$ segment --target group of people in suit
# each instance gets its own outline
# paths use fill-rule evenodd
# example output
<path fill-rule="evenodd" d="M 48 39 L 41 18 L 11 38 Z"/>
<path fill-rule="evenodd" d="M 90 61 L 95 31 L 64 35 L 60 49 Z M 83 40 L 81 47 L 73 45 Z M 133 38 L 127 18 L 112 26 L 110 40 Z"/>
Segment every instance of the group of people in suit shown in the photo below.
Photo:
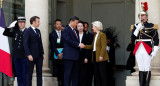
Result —
<path fill-rule="evenodd" d="M 106 49 L 107 45 L 107 39 L 106 35 L 102 32 L 103 28 L 102 22 L 98 21 L 94 21 L 92 24 L 92 29 L 93 33 L 88 32 L 89 24 L 86 22 L 80 21 L 78 17 L 74 16 L 70 18 L 69 23 L 62 32 L 62 21 L 59 19 L 55 20 L 54 24 L 55 30 L 49 34 L 50 47 L 51 51 L 51 57 L 53 60 L 53 75 L 54 77 L 58 77 L 58 82 L 59 86 L 70 86 L 71 82 L 73 86 L 92 86 L 92 80 L 94 74 L 94 82 L 95 86 L 107 86 L 107 66 L 109 59 L 108 53 Z M 32 78 L 34 67 L 35 64 L 36 66 L 37 86 L 42 86 L 42 69 L 44 56 L 44 52 L 42 43 L 41 34 L 40 30 L 38 29 L 40 24 L 40 19 L 38 16 L 34 16 L 30 18 L 30 22 L 31 26 L 29 28 L 25 28 L 26 21 L 25 17 L 18 17 L 18 20 L 11 23 L 8 28 L 7 26 L 3 34 L 6 36 L 13 37 L 14 40 L 13 49 L 12 55 L 14 59 L 14 63 L 16 71 L 18 86 L 32 86 Z M 13 31 L 10 29 L 13 28 Z M 61 49 L 61 51 L 58 50 Z"/>
<path fill-rule="evenodd" d="M 62 29 L 61 31 L 62 21 L 59 19 L 55 20 L 54 24 L 55 30 L 49 34 L 51 53 L 51 58 L 53 58 L 53 76 L 58 77 L 59 85 L 60 86 L 70 86 L 72 83 L 72 86 L 92 86 L 92 79 L 94 74 L 94 82 L 95 86 L 106 86 L 108 85 L 108 81 L 107 66 L 109 58 L 108 53 L 106 49 L 107 45 L 107 39 L 106 35 L 102 32 L 103 28 L 103 24 L 99 21 L 95 21 L 91 24 L 93 25 L 92 29 L 93 33 L 88 32 L 88 30 L 89 24 L 86 22 L 80 21 L 78 17 L 74 16 L 70 18 L 69 23 L 62 32 Z M 62 50 L 61 52 L 57 49 L 61 48 Z M 54 58 L 55 56 L 59 58 Z"/>
<path fill-rule="evenodd" d="M 14 58 L 15 72 L 16 70 L 17 80 L 18 86 L 32 86 L 32 78 L 34 67 L 35 64 L 36 66 L 37 86 L 42 86 L 42 69 L 43 63 L 44 53 L 41 36 L 40 30 L 38 29 L 40 24 L 40 19 L 38 16 L 34 16 L 30 18 L 30 22 L 31 26 L 27 29 L 26 27 L 25 29 L 26 21 L 25 17 L 17 17 L 19 18 L 8 26 L 10 27 L 6 27 L 5 31 L 4 31 L 3 35 L 10 37 L 12 37 L 14 40 L 12 52 L 12 57 Z M 11 29 L 12 27 L 13 29 L 13 30 Z"/>
<path fill-rule="evenodd" d="M 83 22 L 79 22 L 79 18 L 77 17 L 72 17 L 70 20 L 69 25 L 62 31 L 61 26 L 62 28 L 62 22 L 60 19 L 56 19 L 54 22 L 54 24 L 55 30 L 52 31 L 49 36 L 51 52 L 51 57 L 53 60 L 53 76 L 58 78 L 58 82 L 59 86 L 70 86 L 70 81 L 68 80 L 72 80 L 72 85 L 77 86 L 91 86 L 92 84 L 92 76 L 90 72 L 92 72 L 90 68 L 92 68 L 91 63 L 91 50 L 88 50 L 86 53 L 86 50 L 82 49 L 80 49 L 79 44 L 80 43 L 82 43 L 91 44 L 93 40 L 93 36 L 90 32 L 86 31 L 84 31 L 85 25 Z M 87 58 L 89 62 L 84 63 L 84 59 Z M 59 49 L 61 48 L 63 49 L 61 53 L 57 50 Z M 86 25 L 87 29 L 85 30 L 88 30 L 88 25 L 89 25 L 86 21 L 87 27 Z M 54 53 L 57 57 L 58 55 L 58 58 L 54 58 Z M 72 29 L 72 27 L 74 28 L 78 28 L 76 29 Z M 79 36 L 80 34 L 78 33 L 81 33 L 81 36 Z M 78 76 L 81 75 L 81 77 Z M 62 58 L 63 55 L 63 60 Z M 82 60 L 83 58 L 83 62 Z M 76 23 L 78 24 L 75 24 Z M 72 39 L 74 40 L 71 40 Z M 83 83 L 80 83 L 81 82 Z M 83 84 L 85 85 L 82 85 Z"/>

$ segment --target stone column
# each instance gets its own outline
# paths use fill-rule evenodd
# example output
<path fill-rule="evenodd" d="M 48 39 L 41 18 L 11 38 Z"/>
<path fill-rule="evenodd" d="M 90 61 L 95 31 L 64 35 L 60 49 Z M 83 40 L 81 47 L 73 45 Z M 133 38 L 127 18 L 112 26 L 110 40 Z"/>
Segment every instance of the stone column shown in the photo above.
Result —
<path fill-rule="evenodd" d="M 137 23 L 141 20 L 138 19 L 138 15 L 140 11 L 140 5 L 139 1 L 142 2 L 142 1 L 144 2 L 148 2 L 148 16 L 149 14 L 148 18 L 148 22 L 149 22 L 160 25 L 160 14 L 159 7 L 160 9 L 159 3 L 160 5 L 160 0 L 136 0 L 135 7 L 135 23 Z M 150 86 L 158 86 L 160 81 L 160 57 L 159 59 L 160 55 L 160 49 L 157 53 L 157 55 L 152 59 L 151 66 L 152 75 L 151 79 Z M 127 86 L 139 86 L 138 70 L 138 66 L 136 64 L 135 70 L 136 68 L 136 72 L 131 74 L 133 75 L 131 76 L 127 76 L 126 85 Z M 160 31 L 160 30 L 158 30 L 158 34 Z"/>
<path fill-rule="evenodd" d="M 26 22 L 26 27 L 29 27 L 30 25 L 30 19 L 32 16 L 36 16 L 40 17 L 40 26 L 39 28 L 41 32 L 42 36 L 42 41 L 44 49 L 45 57 L 44 61 L 43 62 L 43 67 L 48 67 L 48 0 L 25 0 L 25 15 L 27 23 Z"/>
<path fill-rule="evenodd" d="M 30 25 L 30 19 L 32 16 L 36 16 L 40 17 L 40 26 L 39 28 L 41 32 L 42 37 L 42 41 L 45 55 L 45 59 L 43 61 L 43 86 L 52 86 L 50 85 L 58 86 L 54 84 L 58 84 L 57 83 L 56 79 L 52 77 L 52 74 L 50 74 L 50 69 L 48 67 L 48 60 L 49 56 L 48 54 L 49 48 L 48 43 L 49 45 L 49 39 L 48 24 L 48 0 L 25 0 L 25 9 L 26 25 L 27 29 Z M 36 76 L 35 78 L 36 74 L 34 70 L 33 79 L 33 86 L 36 86 Z"/>

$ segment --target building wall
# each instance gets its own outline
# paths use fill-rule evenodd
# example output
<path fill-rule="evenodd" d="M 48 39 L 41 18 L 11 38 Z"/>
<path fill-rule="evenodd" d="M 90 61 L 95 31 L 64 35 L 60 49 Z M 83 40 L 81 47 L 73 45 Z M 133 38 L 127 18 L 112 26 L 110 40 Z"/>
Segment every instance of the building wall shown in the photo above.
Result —
<path fill-rule="evenodd" d="M 91 29 L 91 22 L 97 20 L 102 22 L 104 26 L 104 28 L 110 27 L 111 26 L 116 28 L 116 32 L 119 33 L 118 37 L 120 46 L 121 47 L 116 49 L 116 65 L 126 65 L 126 62 L 129 56 L 129 52 L 126 51 L 127 45 L 129 44 L 130 40 L 130 33 L 131 35 L 130 29 L 130 25 L 135 23 L 135 0 L 73 0 L 73 2 L 71 3 L 66 3 L 72 0 L 57 0 L 59 1 L 57 7 L 57 18 L 58 18 L 62 19 L 63 23 L 63 24 L 67 24 L 70 17 L 69 15 L 73 16 L 78 16 L 80 19 L 81 20 L 89 22 L 90 26 L 90 31 Z M 116 86 L 125 86 L 125 80 L 127 75 L 129 75 L 130 71 L 126 71 L 124 67 L 121 68 L 116 70 L 115 75 L 115 82 Z M 67 7 L 67 4 L 69 4 L 74 7 Z"/>
<path fill-rule="evenodd" d="M 89 22 L 90 26 L 90 31 L 91 29 L 91 22 L 95 21 L 96 20 L 101 21 L 103 24 L 104 28 L 110 27 L 111 26 L 116 28 L 117 33 L 119 33 L 118 37 L 120 46 L 121 47 L 116 49 L 116 64 L 119 65 L 125 65 L 128 58 L 129 54 L 126 50 L 126 48 L 130 40 L 130 33 L 131 35 L 130 29 L 130 25 L 135 23 L 135 1 L 133 0 L 73 0 L 73 1 L 72 3 L 68 3 L 72 1 L 72 0 L 63 0 L 59 0 L 57 4 L 57 14 L 56 18 L 60 18 L 63 22 L 64 25 L 68 24 L 69 18 L 74 15 L 79 17 L 80 19 L 81 20 Z M 72 6 L 74 7 L 71 7 Z"/>
<path fill-rule="evenodd" d="M 134 23 L 135 21 L 135 0 L 49 0 L 49 22 L 50 28 L 49 29 L 50 33 L 53 27 L 53 22 L 56 18 L 60 18 L 63 22 L 64 25 L 68 24 L 69 18 L 74 15 L 79 17 L 81 20 L 89 22 L 91 24 L 91 22 L 97 20 L 101 21 L 103 24 L 105 29 L 106 28 L 110 26 L 115 27 L 117 32 L 119 33 L 119 37 L 118 35 L 119 40 L 120 48 L 116 49 L 116 65 L 125 65 L 127 60 L 129 56 L 129 54 L 130 53 L 126 52 L 126 48 L 129 42 L 130 38 L 130 25 Z M 8 25 L 18 16 L 23 16 L 24 14 L 23 6 L 24 4 L 24 0 L 21 1 L 17 0 L 5 0 L 4 3 L 5 4 L 4 9 L 6 20 L 6 24 Z M 129 73 L 124 70 L 126 69 L 120 69 L 115 73 L 116 77 L 116 86 L 118 86 L 119 83 L 121 83 L 121 86 L 125 86 L 125 75 L 127 75 Z M 16 8 L 17 5 L 22 7 L 22 9 L 20 8 Z M 0 75 L 0 86 L 1 86 L 1 73 Z M 92 26 L 90 24 L 90 29 L 91 27 Z"/>

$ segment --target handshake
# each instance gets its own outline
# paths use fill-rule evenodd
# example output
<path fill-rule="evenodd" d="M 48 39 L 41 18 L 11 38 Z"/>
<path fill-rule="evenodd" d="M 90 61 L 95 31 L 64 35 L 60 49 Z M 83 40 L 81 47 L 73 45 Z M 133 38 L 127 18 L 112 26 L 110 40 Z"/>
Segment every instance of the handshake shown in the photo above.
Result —
<path fill-rule="evenodd" d="M 82 43 L 80 43 L 79 46 L 81 48 L 85 48 L 85 45 Z"/>

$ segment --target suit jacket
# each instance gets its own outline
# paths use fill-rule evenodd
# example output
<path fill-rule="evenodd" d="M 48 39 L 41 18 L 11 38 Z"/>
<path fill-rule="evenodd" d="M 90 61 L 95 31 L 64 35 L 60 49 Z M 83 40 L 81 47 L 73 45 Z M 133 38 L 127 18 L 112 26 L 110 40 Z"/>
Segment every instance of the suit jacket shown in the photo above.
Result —
<path fill-rule="evenodd" d="M 54 52 L 58 57 L 59 51 L 58 53 L 57 48 L 63 48 L 63 42 L 62 35 L 63 31 L 61 31 L 61 39 L 60 43 L 57 43 L 57 40 L 58 36 L 55 30 L 51 33 L 50 32 L 49 39 L 50 43 L 51 53 L 52 59 L 54 55 Z"/>
<path fill-rule="evenodd" d="M 33 29 L 31 28 L 33 27 L 29 27 L 29 28 L 25 30 L 23 39 L 24 43 L 24 47 L 26 56 L 31 55 L 32 55 L 33 58 L 36 58 L 43 57 L 44 52 L 42 43 L 41 34 L 39 29 L 37 29 L 37 33 L 35 33 Z"/>
<path fill-rule="evenodd" d="M 86 32 L 87 37 L 87 41 L 86 45 L 91 45 L 93 41 L 94 35 L 92 33 L 88 32 Z M 91 63 L 92 57 L 92 49 L 87 49 L 86 52 L 86 56 L 88 60 L 88 63 Z"/>
<path fill-rule="evenodd" d="M 12 52 L 12 56 L 15 58 L 21 59 L 26 58 L 24 49 L 23 44 L 23 36 L 24 30 L 22 33 L 19 29 L 19 28 L 14 29 L 16 28 L 14 28 L 12 32 L 9 31 L 12 29 L 6 28 L 5 27 L 5 32 L 4 30 L 3 35 L 10 37 L 12 37 L 14 39 Z"/>
<path fill-rule="evenodd" d="M 130 51 L 130 53 L 129 57 L 127 61 L 126 68 L 128 70 L 132 70 L 135 65 L 135 56 L 133 54 L 134 49 L 135 45 L 133 42 L 131 44 L 130 42 L 128 46 L 127 47 L 127 51 Z"/>
<path fill-rule="evenodd" d="M 102 32 L 100 32 L 97 38 L 96 45 L 96 62 L 100 62 L 99 59 L 100 56 L 103 57 L 103 61 L 105 61 L 109 59 L 107 51 L 106 52 L 107 40 L 106 35 Z M 95 36 L 94 34 L 94 39 L 92 43 L 92 45 L 87 45 L 86 44 L 85 49 L 93 49 L 94 45 Z M 93 60 L 93 53 L 92 55 L 92 62 Z"/>
<path fill-rule="evenodd" d="M 109 60 L 113 68 L 114 65 L 115 67 L 115 49 L 113 45 L 111 43 L 110 48 L 110 49 L 108 53 L 109 57 Z"/>
<path fill-rule="evenodd" d="M 87 50 L 85 49 L 80 49 L 80 57 L 79 55 L 81 63 L 84 63 L 84 59 L 87 58 L 88 59 L 86 55 L 87 55 Z M 87 39 L 87 34 L 85 32 L 82 37 L 81 43 L 85 44 L 86 45 L 88 40 Z"/>
<path fill-rule="evenodd" d="M 92 62 L 91 61 L 92 53 L 92 49 L 88 50 L 84 49 L 80 49 L 80 59 L 81 63 L 84 63 L 84 59 L 87 58 L 88 59 L 88 63 Z M 82 38 L 82 42 L 80 42 L 86 45 L 92 44 L 93 38 L 92 34 L 86 33 L 84 33 Z"/>
<path fill-rule="evenodd" d="M 79 35 L 77 34 L 79 34 L 77 30 L 75 30 L 77 35 L 78 39 L 76 37 L 71 27 L 68 25 L 64 30 L 62 36 L 62 37 L 64 41 L 63 44 L 64 42 L 63 56 L 64 56 L 63 59 L 74 60 L 79 60 L 79 54 L 80 50 L 79 45 Z"/>

